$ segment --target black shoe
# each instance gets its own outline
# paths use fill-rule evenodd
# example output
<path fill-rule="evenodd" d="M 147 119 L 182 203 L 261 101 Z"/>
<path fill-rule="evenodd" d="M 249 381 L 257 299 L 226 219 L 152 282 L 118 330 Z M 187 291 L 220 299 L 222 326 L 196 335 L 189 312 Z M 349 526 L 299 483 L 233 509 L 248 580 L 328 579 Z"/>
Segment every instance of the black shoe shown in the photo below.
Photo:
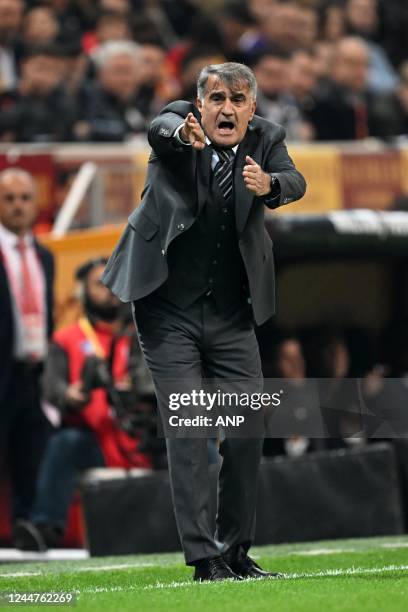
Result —
<path fill-rule="evenodd" d="M 46 524 L 38 524 L 38 525 L 26 520 L 18 520 L 15 526 L 13 534 L 13 540 L 15 548 L 25 551 L 40 552 L 45 552 L 50 548 L 54 548 L 60 543 L 62 536 L 62 530 L 52 525 Z"/>
<path fill-rule="evenodd" d="M 233 572 L 229 566 L 221 556 L 213 558 L 204 559 L 195 566 L 194 581 L 211 581 L 234 580 L 242 580 L 242 578 Z"/>
<path fill-rule="evenodd" d="M 241 554 L 233 560 L 228 561 L 229 566 L 233 572 L 239 575 L 244 579 L 249 578 L 263 579 L 268 578 L 283 578 L 283 574 L 265 571 L 246 554 Z M 227 560 L 229 555 L 226 555 Z"/>

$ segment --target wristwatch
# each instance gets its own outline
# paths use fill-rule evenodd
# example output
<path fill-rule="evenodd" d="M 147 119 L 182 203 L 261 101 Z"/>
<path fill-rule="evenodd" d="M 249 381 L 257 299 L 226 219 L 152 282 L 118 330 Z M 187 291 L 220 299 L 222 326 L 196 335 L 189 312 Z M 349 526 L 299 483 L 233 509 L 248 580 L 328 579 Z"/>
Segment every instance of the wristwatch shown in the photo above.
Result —
<path fill-rule="evenodd" d="M 267 201 L 268 200 L 272 200 L 279 196 L 281 191 L 281 189 L 280 184 L 278 179 L 275 175 L 271 174 L 270 175 L 271 181 L 270 188 L 270 192 L 265 196 Z"/>

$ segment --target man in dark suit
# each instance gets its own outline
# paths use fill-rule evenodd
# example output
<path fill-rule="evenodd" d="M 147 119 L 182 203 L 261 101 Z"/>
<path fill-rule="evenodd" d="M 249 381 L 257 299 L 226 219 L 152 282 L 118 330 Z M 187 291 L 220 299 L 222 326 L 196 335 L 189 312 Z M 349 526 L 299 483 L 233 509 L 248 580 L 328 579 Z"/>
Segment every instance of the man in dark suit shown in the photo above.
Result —
<path fill-rule="evenodd" d="M 151 124 L 148 136 L 152 149 L 141 205 L 131 214 L 128 225 L 106 269 L 104 280 L 122 300 L 132 302 L 142 347 L 158 392 L 164 380 L 194 381 L 198 384 L 202 378 L 258 380 L 262 377 L 259 351 L 254 331 L 254 322 L 261 324 L 274 314 L 274 269 L 271 239 L 264 228 L 264 205 L 274 208 L 302 197 L 305 191 L 305 182 L 288 155 L 284 142 L 284 128 L 256 116 L 256 80 L 251 70 L 242 64 L 227 63 L 205 67 L 199 76 L 197 106 L 181 101 L 169 104 Z M 206 440 L 201 438 L 167 437 L 170 476 L 177 523 L 187 565 L 195 565 L 195 580 L 217 580 L 272 576 L 256 565 L 247 554 L 254 532 L 257 475 L 262 452 L 262 439 L 223 438 L 219 449 L 223 459 L 219 477 L 218 506 L 215 537 L 211 531 L 209 517 L 209 494 Z M 162 420 L 168 407 L 158 393 Z"/>
<path fill-rule="evenodd" d="M 20 168 L 10 168 L 0 172 L 0 449 L 10 468 L 13 501 L 12 516 L 14 523 L 28 517 L 34 497 L 37 472 L 51 427 L 41 409 L 39 379 L 47 348 L 47 340 L 52 330 L 54 262 L 51 253 L 39 244 L 30 233 L 36 214 L 36 190 L 34 180 L 30 174 Z"/>

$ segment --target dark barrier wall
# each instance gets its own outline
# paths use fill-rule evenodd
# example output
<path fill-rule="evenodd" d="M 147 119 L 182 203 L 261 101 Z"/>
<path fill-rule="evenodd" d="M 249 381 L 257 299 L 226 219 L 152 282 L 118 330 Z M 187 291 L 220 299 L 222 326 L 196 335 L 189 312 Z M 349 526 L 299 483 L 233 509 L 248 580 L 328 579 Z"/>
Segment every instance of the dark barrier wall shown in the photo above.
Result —
<path fill-rule="evenodd" d="M 404 528 L 395 452 L 393 446 L 383 443 L 357 449 L 314 453 L 298 459 L 278 458 L 265 461 L 260 472 L 256 543 L 261 544 L 349 537 L 401 534 Z M 84 486 L 82 493 L 89 549 L 92 555 L 106 555 L 176 551 L 180 549 L 171 500 L 168 476 L 166 472 L 158 472 L 151 475 L 107 481 L 91 481 Z M 214 513 L 215 509 L 216 471 L 212 475 Z"/>
<path fill-rule="evenodd" d="M 354 537 L 367 537 L 402 533 L 404 529 L 395 452 L 389 444 L 374 444 L 363 449 L 345 450 L 315 453 L 296 459 L 279 458 L 266 462 L 261 473 L 256 536 L 256 543 L 260 544 Z"/>

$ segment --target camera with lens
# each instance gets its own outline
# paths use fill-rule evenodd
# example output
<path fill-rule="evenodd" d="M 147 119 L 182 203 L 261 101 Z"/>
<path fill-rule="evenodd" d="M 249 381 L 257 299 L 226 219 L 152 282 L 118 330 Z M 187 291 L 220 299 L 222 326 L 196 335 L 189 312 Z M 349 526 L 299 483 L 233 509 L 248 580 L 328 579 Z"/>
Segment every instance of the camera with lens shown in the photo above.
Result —
<path fill-rule="evenodd" d="M 109 403 L 113 410 L 114 415 L 120 427 L 131 436 L 139 436 L 146 431 L 150 431 L 156 427 L 156 418 L 154 406 L 151 393 L 139 393 L 133 388 L 126 388 L 115 386 L 109 367 L 108 362 L 94 355 L 86 357 L 81 373 L 82 387 L 83 392 L 87 394 L 98 388 L 103 388 L 107 393 Z"/>

